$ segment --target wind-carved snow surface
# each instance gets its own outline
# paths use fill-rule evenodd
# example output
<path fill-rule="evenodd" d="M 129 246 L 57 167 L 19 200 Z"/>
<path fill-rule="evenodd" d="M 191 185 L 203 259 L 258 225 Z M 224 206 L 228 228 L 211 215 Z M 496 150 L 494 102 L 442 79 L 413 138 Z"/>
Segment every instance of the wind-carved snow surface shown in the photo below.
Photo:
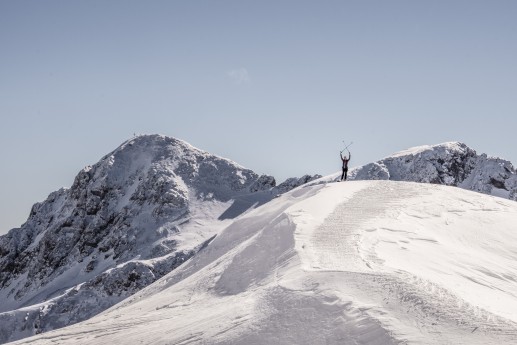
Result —
<path fill-rule="evenodd" d="M 517 338 L 517 203 L 448 186 L 387 181 L 350 181 L 343 183 L 324 183 L 301 186 L 237 218 L 205 248 L 171 273 L 110 309 L 85 322 L 18 342 L 34 344 L 138 344 L 480 344 L 512 344 Z"/>
<path fill-rule="evenodd" d="M 54 192 L 43 202 L 34 205 L 26 223 L 0 238 L 0 343 L 15 340 L 85 320 L 120 301 L 172 271 L 208 244 L 212 238 L 230 223 L 232 219 L 270 200 L 277 195 L 315 178 L 310 176 L 289 180 L 278 186 L 272 176 L 261 176 L 229 160 L 209 154 L 177 139 L 156 135 L 144 135 L 127 141 L 96 164 L 85 168 L 77 176 L 71 188 Z"/>
<path fill-rule="evenodd" d="M 355 169 L 350 172 L 350 179 L 363 180 L 383 180 L 410 181 L 449 185 L 510 199 L 517 200 L 517 173 L 511 162 L 500 158 L 489 157 L 485 154 L 478 155 L 475 150 L 462 143 L 456 141 L 432 146 L 421 146 L 402 151 L 384 159 Z"/>

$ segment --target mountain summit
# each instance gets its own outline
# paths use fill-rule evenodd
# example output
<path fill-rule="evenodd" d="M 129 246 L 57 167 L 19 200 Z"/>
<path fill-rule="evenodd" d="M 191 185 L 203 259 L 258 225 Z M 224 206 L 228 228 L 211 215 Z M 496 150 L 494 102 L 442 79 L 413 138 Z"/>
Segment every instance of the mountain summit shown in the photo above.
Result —
<path fill-rule="evenodd" d="M 93 165 L 80 170 L 71 188 L 52 192 L 45 201 L 34 205 L 27 222 L 0 238 L 0 341 L 7 341 L 68 325 L 88 318 L 118 302 L 171 271 L 202 248 L 236 216 L 270 200 L 279 193 L 289 190 L 318 176 L 291 179 L 278 186 L 272 176 L 260 175 L 233 162 L 198 149 L 181 140 L 158 135 L 142 135 L 127 141 Z"/>
<path fill-rule="evenodd" d="M 449 142 L 437 145 L 415 147 L 392 155 L 379 161 L 362 166 L 351 172 L 351 179 L 362 180 L 383 180 L 406 181 L 449 185 L 513 200 L 517 200 L 517 173 L 511 162 L 500 158 L 490 157 L 485 154 L 478 155 L 475 150 L 460 142 Z"/>

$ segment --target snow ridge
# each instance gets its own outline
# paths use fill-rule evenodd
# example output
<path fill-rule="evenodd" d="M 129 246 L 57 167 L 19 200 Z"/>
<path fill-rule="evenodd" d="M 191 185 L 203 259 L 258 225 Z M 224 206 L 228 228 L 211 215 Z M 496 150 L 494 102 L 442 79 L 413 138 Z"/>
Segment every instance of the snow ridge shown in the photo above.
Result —
<path fill-rule="evenodd" d="M 22 341 L 16 344 L 96 344 L 100 341 L 114 345 L 146 343 L 151 344 L 293 344 L 308 345 L 369 344 L 488 345 L 513 344 L 517 338 L 517 322 L 515 284 L 517 280 L 516 222 L 517 206 L 515 202 L 443 185 L 388 181 L 351 181 L 344 183 L 304 184 L 237 218 L 206 247 L 174 271 L 115 306 L 85 322 Z"/>

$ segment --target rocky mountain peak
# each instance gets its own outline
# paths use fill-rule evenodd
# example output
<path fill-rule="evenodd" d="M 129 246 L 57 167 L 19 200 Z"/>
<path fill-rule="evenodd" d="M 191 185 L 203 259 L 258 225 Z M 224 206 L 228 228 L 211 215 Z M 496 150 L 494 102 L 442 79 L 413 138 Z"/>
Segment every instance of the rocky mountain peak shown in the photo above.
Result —
<path fill-rule="evenodd" d="M 383 180 L 409 181 L 449 185 L 506 198 L 517 200 L 517 174 L 511 162 L 497 157 L 489 157 L 485 154 L 478 154 L 475 150 L 460 142 L 448 142 L 443 144 L 416 147 L 396 153 L 379 161 L 362 166 L 351 172 L 351 179 L 364 180 L 376 179 Z"/>
<path fill-rule="evenodd" d="M 47 199 L 33 206 L 28 219 L 22 226 L 0 237 L 0 318 L 8 318 L 0 331 L 5 337 L 0 342 L 21 337 L 24 332 L 28 335 L 83 320 L 103 310 L 171 271 L 202 248 L 233 218 L 251 208 L 268 201 L 278 193 L 275 180 L 272 176 L 259 175 L 229 160 L 198 149 L 181 140 L 159 135 L 141 135 L 127 141 L 105 156 L 96 164 L 86 167 L 79 172 L 70 188 L 51 193 Z M 45 303 L 45 313 L 31 313 L 27 320 L 18 308 Z M 68 312 L 67 318 L 57 318 L 55 313 Z M 26 324 L 32 322 L 37 328 L 27 328 Z M 311 179 L 304 176 L 300 183 Z"/>

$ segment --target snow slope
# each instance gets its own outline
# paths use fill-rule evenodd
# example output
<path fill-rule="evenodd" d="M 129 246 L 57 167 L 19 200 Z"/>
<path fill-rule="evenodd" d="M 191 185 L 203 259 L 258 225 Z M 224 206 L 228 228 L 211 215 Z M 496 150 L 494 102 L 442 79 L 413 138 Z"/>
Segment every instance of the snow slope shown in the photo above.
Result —
<path fill-rule="evenodd" d="M 387 181 L 351 181 L 344 183 L 323 183 L 299 187 L 237 218 L 205 248 L 174 271 L 107 311 L 84 322 L 17 342 L 21 344 L 138 344 L 503 344 L 517 343 L 517 202 L 447 186 Z"/>

